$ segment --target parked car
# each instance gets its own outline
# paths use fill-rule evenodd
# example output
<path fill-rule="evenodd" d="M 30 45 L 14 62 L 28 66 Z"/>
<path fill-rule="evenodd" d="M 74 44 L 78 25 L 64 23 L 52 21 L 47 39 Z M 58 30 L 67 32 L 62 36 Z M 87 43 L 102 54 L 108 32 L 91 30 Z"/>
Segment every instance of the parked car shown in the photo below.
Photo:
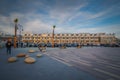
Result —
<path fill-rule="evenodd" d="M 52 47 L 52 44 L 51 43 L 47 43 L 47 47 Z"/>

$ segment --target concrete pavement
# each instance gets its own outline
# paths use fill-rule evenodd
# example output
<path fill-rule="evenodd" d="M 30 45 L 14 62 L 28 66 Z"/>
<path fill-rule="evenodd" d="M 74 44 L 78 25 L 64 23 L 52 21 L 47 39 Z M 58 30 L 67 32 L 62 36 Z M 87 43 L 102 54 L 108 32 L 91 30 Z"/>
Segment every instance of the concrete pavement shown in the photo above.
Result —
<path fill-rule="evenodd" d="M 79 70 L 79 71 L 83 71 L 90 74 L 95 77 L 100 80 L 120 80 L 120 73 L 119 75 L 120 69 L 120 48 L 103 47 L 84 47 L 80 49 L 75 48 L 61 49 L 61 50 L 56 48 L 55 52 L 54 50 L 50 50 L 49 52 L 43 53 L 51 57 L 52 58 L 64 63 L 65 64 L 69 66 L 71 66 Z"/>
<path fill-rule="evenodd" d="M 82 71 L 77 69 L 77 68 L 70 66 L 66 64 L 63 61 L 59 60 L 59 62 L 57 58 L 57 61 L 55 57 L 54 60 L 52 57 L 48 56 L 49 52 L 54 51 L 56 52 L 56 49 L 47 49 L 47 52 L 43 54 L 44 55 L 40 58 L 37 58 L 36 55 L 38 53 L 42 53 L 36 48 L 15 48 L 17 49 L 12 48 L 12 55 L 6 55 L 6 53 L 5 49 L 0 49 L 0 80 L 99 80 L 97 79 L 93 76 L 88 73 Z M 9 63 L 8 64 L 7 59 L 12 56 L 16 56 L 19 53 L 24 53 L 28 54 L 32 57 L 36 58 L 37 62 L 33 64 L 28 64 L 24 63 L 24 58 L 19 58 L 19 60 L 17 62 L 13 63 Z M 37 50 L 37 52 L 33 53 L 28 53 L 28 50 L 31 49 Z"/>

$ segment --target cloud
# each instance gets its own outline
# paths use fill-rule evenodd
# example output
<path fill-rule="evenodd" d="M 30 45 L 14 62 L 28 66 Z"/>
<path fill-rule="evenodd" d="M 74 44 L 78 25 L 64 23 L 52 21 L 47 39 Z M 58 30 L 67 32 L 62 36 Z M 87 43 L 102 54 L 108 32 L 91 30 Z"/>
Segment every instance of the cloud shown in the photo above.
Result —
<path fill-rule="evenodd" d="M 112 33 L 120 32 L 119 29 L 120 31 L 120 26 L 119 28 L 120 24 L 115 24 L 113 25 L 103 26 L 99 26 L 91 28 L 92 27 L 88 28 L 83 28 L 76 30 L 76 32 L 85 33 L 83 32 L 90 33 Z M 117 33 L 117 34 L 118 34 L 118 33 Z M 120 34 L 119 34 L 119 35 L 120 35 Z"/>
<path fill-rule="evenodd" d="M 117 15 L 119 15 L 119 12 L 113 13 L 114 9 L 114 7 L 111 7 L 106 10 L 100 11 L 96 13 L 94 13 L 83 11 L 79 11 L 75 13 L 74 12 L 74 16 L 70 17 L 68 21 L 70 21 L 79 20 L 76 22 L 80 23 L 78 22 L 83 22 L 91 20 L 102 20 L 109 17 Z"/>
<path fill-rule="evenodd" d="M 23 30 L 28 31 L 35 33 L 43 33 L 52 32 L 50 31 L 52 27 L 53 26 L 49 26 L 51 25 L 45 23 L 38 19 L 36 19 L 32 21 L 29 21 L 24 24 L 25 28 L 25 29 Z"/>
<path fill-rule="evenodd" d="M 108 18 L 115 17 L 116 15 L 120 15 L 120 11 L 119 13 L 120 8 L 119 5 L 120 3 L 116 2 L 110 2 L 110 4 L 109 6 L 109 1 L 105 0 L 106 1 L 99 1 L 97 2 L 93 0 L 91 3 L 89 0 L 56 0 L 46 1 L 48 0 L 36 1 L 28 0 L 22 1 L 24 2 L 17 0 L 14 4 L 16 5 L 9 4 L 8 4 L 7 8 L 4 8 L 5 3 L 0 8 L 3 8 L 1 9 L 0 18 L 0 30 L 12 33 L 14 33 L 14 24 L 13 20 L 16 18 L 20 19 L 19 20 L 18 24 L 20 24 L 24 27 L 24 31 L 29 31 L 35 33 L 47 33 L 45 32 L 51 33 L 52 31 L 52 26 L 55 25 L 56 25 L 55 32 L 58 33 L 72 33 L 89 32 L 119 32 L 119 20 L 117 25 L 112 23 L 106 24 Z M 2 11 L 2 10 L 6 9 L 5 13 L 8 13 L 8 15 L 3 14 Z M 101 21 L 104 22 L 106 23 L 101 23 Z M 110 20 L 113 22 L 114 22 L 114 20 Z M 103 6 L 100 5 L 103 4 Z M 0 3 L 1 4 L 4 2 Z M 9 5 L 10 7 L 9 9 Z"/>
<path fill-rule="evenodd" d="M 48 22 L 44 21 L 44 17 L 46 16 L 42 15 L 39 15 L 35 13 L 24 14 L 16 13 L 11 13 L 11 15 L 9 17 L 1 16 L 3 25 L 0 26 L 0 28 L 3 28 L 1 29 L 7 32 L 12 32 L 13 34 L 14 30 L 14 23 L 13 21 L 16 17 L 19 18 L 19 24 L 23 25 L 24 29 L 24 31 L 30 31 L 36 33 L 46 33 L 46 32 L 50 33 L 52 32 L 52 28 L 54 21 L 49 21 L 48 19 Z M 88 22 L 81 24 L 77 25 L 77 24 L 73 26 L 67 25 L 56 25 L 56 27 L 55 32 L 58 33 L 68 33 L 79 32 L 77 33 L 84 32 L 115 32 L 120 30 L 118 29 L 119 27 L 118 25 L 114 25 L 110 26 L 111 25 L 103 26 L 89 27 L 90 28 L 86 27 L 81 27 L 84 26 L 89 26 L 91 22 L 86 23 Z M 10 18 L 10 23 L 9 21 Z M 33 15 L 35 16 L 32 16 Z"/>
<path fill-rule="evenodd" d="M 69 21 L 68 20 L 71 16 L 75 16 L 73 15 L 79 11 L 77 10 L 79 10 L 88 4 L 84 2 L 80 3 L 81 2 L 77 3 L 76 1 L 76 4 L 74 3 L 72 4 L 75 4 L 75 5 L 71 5 L 63 2 L 59 3 L 61 2 L 57 1 L 54 7 L 55 8 L 52 8 L 49 12 L 49 14 L 50 18 L 54 19 L 58 21 L 58 24 L 61 24 L 67 22 L 65 21 Z M 71 3 L 74 1 L 70 0 L 73 1 Z"/>

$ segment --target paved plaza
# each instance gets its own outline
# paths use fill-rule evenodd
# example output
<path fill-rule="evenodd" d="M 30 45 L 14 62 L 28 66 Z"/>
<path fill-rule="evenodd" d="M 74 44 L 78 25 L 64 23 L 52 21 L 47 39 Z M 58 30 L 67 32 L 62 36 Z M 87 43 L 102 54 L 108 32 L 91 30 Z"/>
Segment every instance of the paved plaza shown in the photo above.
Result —
<path fill-rule="evenodd" d="M 5 48 L 0 49 L 0 80 L 120 80 L 120 48 L 101 47 L 84 47 L 80 48 L 68 48 L 64 49 L 56 48 L 48 48 L 46 49 L 47 51 L 43 53 L 38 50 L 38 48 L 15 48 L 17 49 L 12 48 L 12 55 L 6 55 L 6 53 Z M 29 55 L 37 60 L 34 64 L 26 64 L 24 61 L 25 58 L 19 58 L 19 60 L 17 62 L 13 63 L 9 63 L 8 64 L 7 59 L 12 56 L 16 56 L 19 53 L 24 53 L 29 54 Z M 34 53 L 28 53 L 28 49 L 29 51 L 31 49 L 36 50 L 36 52 Z M 39 58 L 35 57 L 37 56 L 35 55 L 39 53 L 41 53 L 43 56 Z"/>

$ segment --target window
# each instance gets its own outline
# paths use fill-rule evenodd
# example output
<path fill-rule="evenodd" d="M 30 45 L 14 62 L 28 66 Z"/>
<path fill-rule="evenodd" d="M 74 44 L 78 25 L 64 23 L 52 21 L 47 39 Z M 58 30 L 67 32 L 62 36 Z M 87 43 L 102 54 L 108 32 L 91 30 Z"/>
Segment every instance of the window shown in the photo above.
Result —
<path fill-rule="evenodd" d="M 34 35 L 37 36 L 37 34 Z"/>
<path fill-rule="evenodd" d="M 60 36 L 60 34 L 57 34 L 57 36 Z"/>
<path fill-rule="evenodd" d="M 77 37 L 74 37 L 74 39 L 77 39 Z"/>
<path fill-rule="evenodd" d="M 97 34 L 94 34 L 95 37 Z"/>
<path fill-rule="evenodd" d="M 58 36 L 57 39 L 60 39 Z"/>
<path fill-rule="evenodd" d="M 74 34 L 71 34 L 72 37 Z"/>
<path fill-rule="evenodd" d="M 78 36 L 78 34 L 75 35 Z"/>
<path fill-rule="evenodd" d="M 84 37 L 81 37 L 81 39 L 84 39 Z"/>

